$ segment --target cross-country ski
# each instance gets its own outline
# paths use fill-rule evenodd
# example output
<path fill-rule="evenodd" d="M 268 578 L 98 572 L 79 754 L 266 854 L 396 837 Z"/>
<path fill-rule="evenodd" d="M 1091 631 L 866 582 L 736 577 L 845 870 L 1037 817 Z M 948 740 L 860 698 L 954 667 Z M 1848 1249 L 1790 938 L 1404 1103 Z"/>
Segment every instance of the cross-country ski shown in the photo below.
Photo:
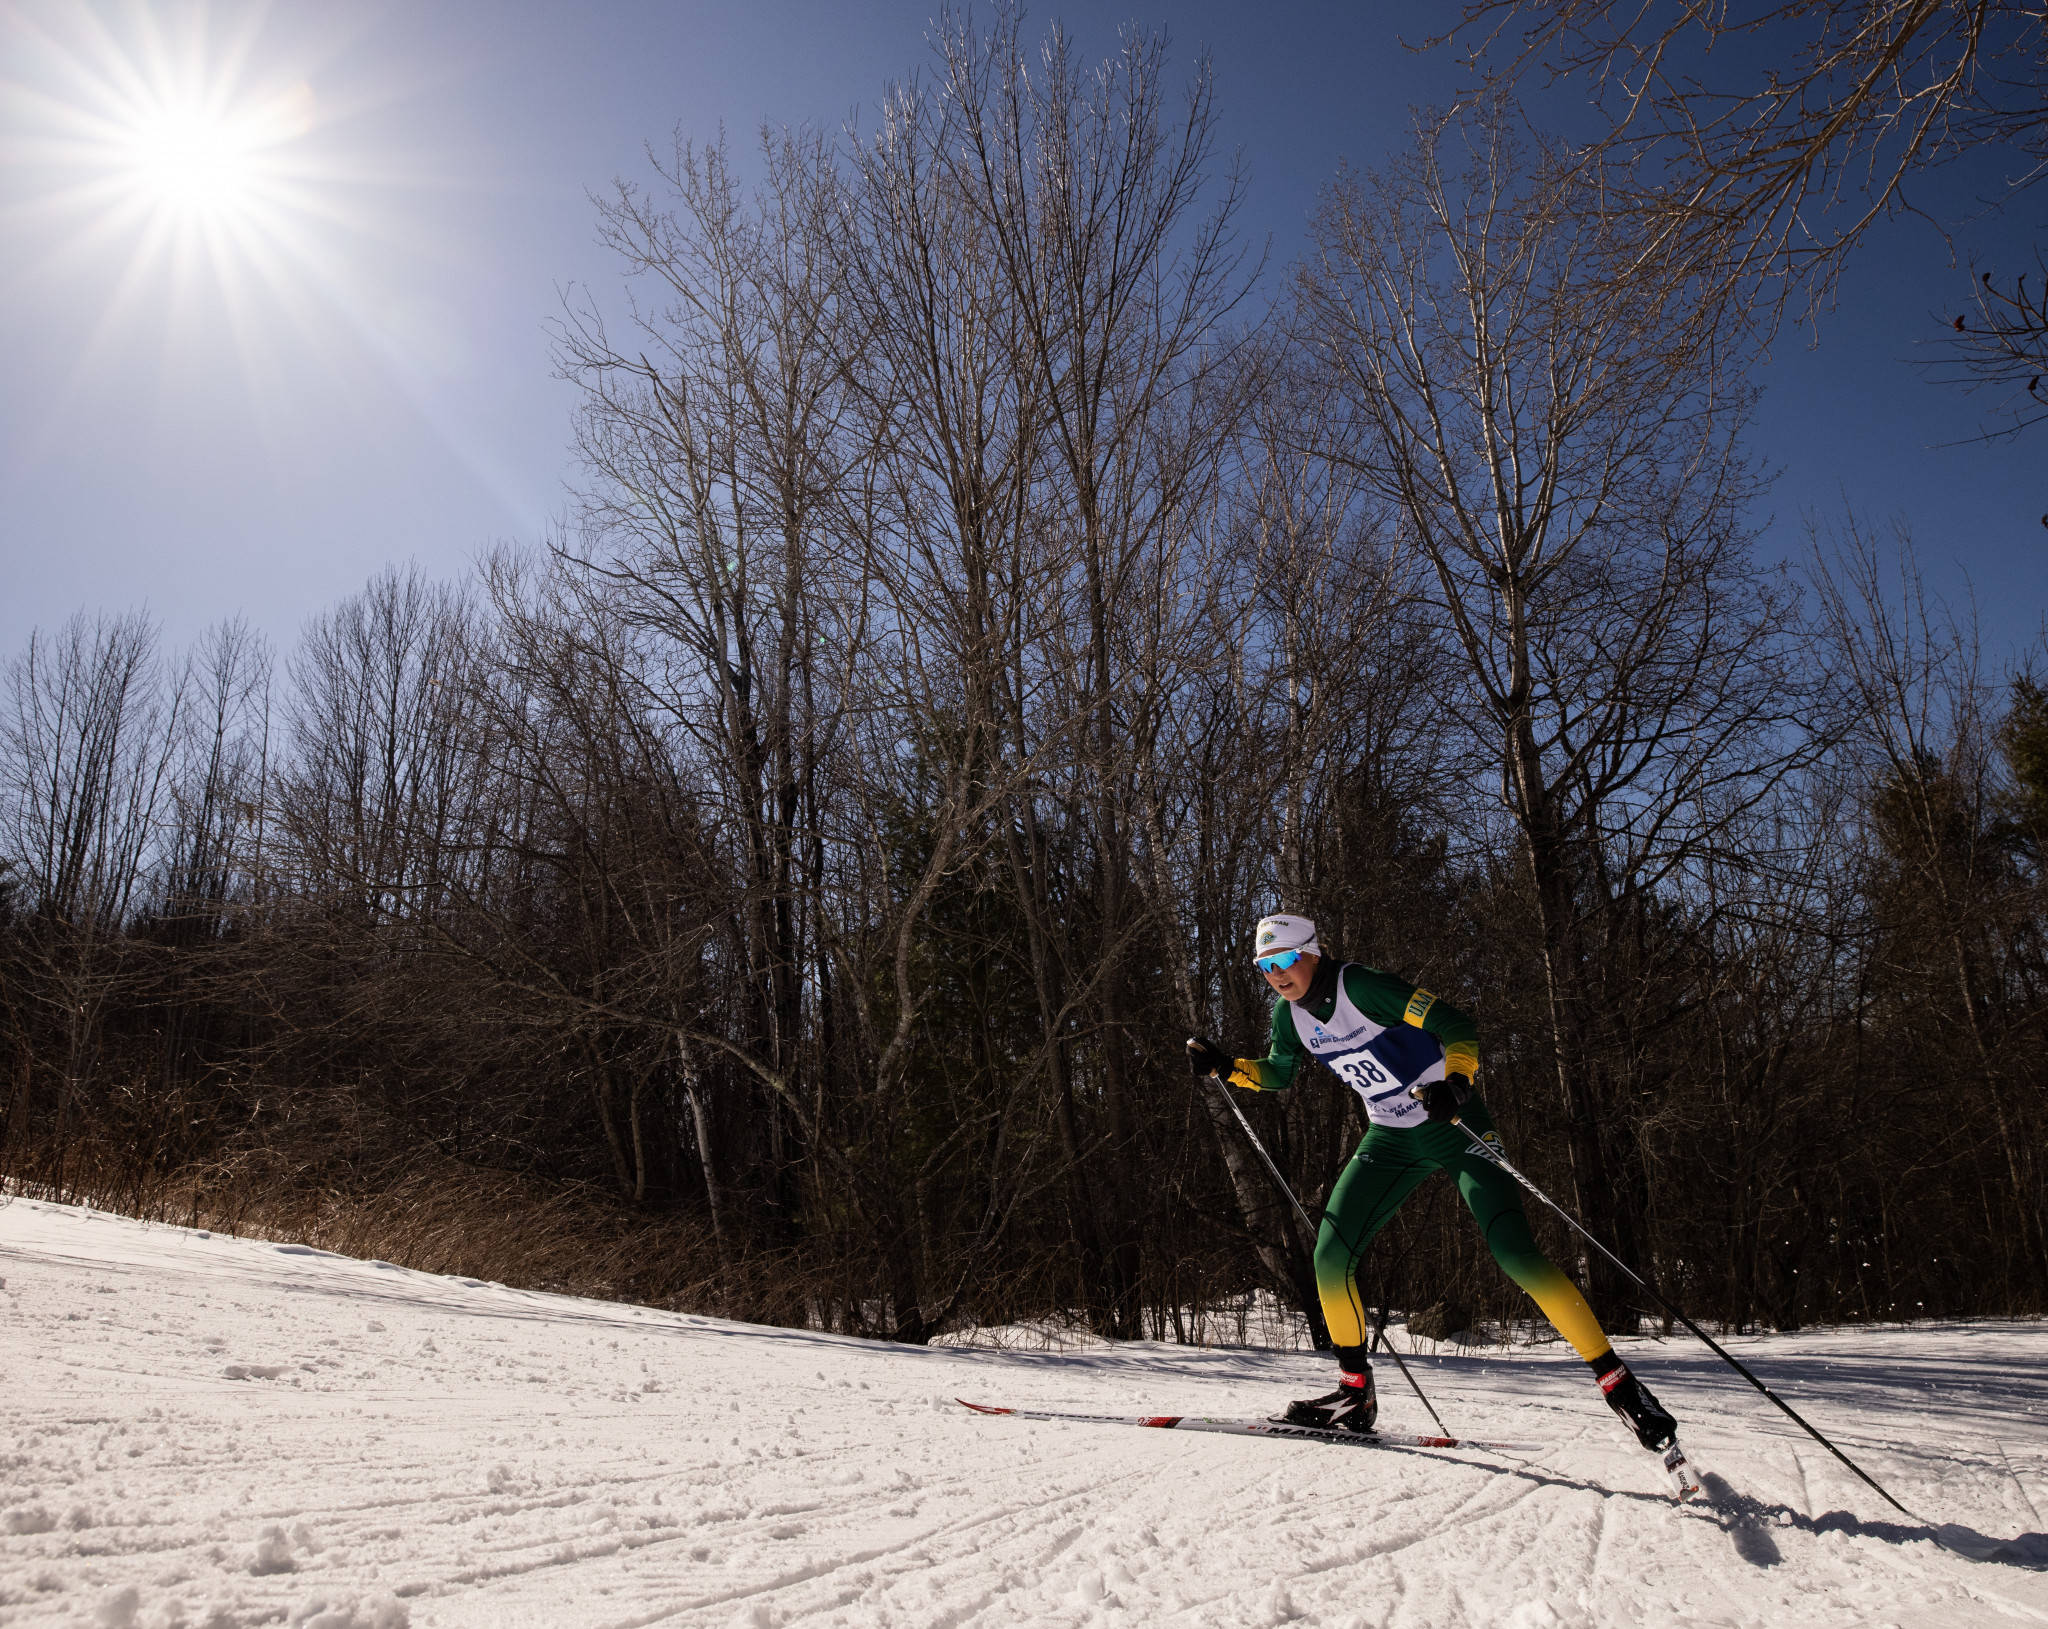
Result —
<path fill-rule="evenodd" d="M 1334 1430 L 1299 1425 L 1282 1418 L 1230 1418 L 1166 1415 L 1103 1415 L 1064 1411 L 986 1405 L 957 1399 L 976 1414 L 1085 1425 L 1109 1425 L 1202 1432 L 1283 1441 L 1313 1442 L 1336 1446 L 1422 1450 L 1461 1448 L 1492 1453 L 1527 1454 L 1538 1452 L 1541 1445 L 1444 1436 Z M 1699 1494 L 1702 1485 L 1682 1449 L 1675 1441 L 1660 1457 L 1677 1497 L 1687 1499 Z"/>
<path fill-rule="evenodd" d="M 981 1404 L 964 1399 L 955 1399 L 975 1414 L 1078 1424 L 1113 1425 L 1254 1437 L 1280 1441 L 1307 1441 L 1349 1446 L 1421 1449 L 1465 1449 L 1495 1452 L 1535 1452 L 1538 1444 L 1385 1432 L 1357 1433 L 1305 1427 L 1277 1419 L 1163 1415 L 1108 1415 Z"/>

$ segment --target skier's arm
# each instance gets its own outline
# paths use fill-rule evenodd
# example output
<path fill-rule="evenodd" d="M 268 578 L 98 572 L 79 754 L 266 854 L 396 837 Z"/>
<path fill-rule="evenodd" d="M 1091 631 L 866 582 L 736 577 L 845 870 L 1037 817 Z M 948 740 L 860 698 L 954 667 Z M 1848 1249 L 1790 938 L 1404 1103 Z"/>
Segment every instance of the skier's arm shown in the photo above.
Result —
<path fill-rule="evenodd" d="M 1392 975 L 1354 964 L 1346 970 L 1346 992 L 1358 1010 L 1381 1025 L 1410 1024 L 1436 1037 L 1444 1047 L 1446 1073 L 1471 1078 L 1477 1073 L 1477 1026 L 1468 1015 L 1429 992 Z"/>
<path fill-rule="evenodd" d="M 1239 1058 L 1225 1079 L 1227 1084 L 1254 1091 L 1281 1092 L 1291 1088 L 1304 1051 L 1292 1018 L 1291 1004 L 1283 1000 L 1274 1004 L 1268 1052 L 1264 1058 Z"/>

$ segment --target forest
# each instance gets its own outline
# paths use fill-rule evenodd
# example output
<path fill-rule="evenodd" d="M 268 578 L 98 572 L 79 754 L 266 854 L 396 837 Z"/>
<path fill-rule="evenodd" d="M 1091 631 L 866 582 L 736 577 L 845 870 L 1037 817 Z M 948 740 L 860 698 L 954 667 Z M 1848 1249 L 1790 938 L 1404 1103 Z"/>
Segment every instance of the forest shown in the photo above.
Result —
<path fill-rule="evenodd" d="M 1409 151 L 1327 181 L 1301 258 L 1279 266 L 1240 229 L 1245 181 L 1219 146 L 1211 70 L 1138 31 L 1101 63 L 1002 17 L 984 31 L 950 25 L 863 130 L 767 132 L 748 153 L 683 141 L 598 203 L 621 289 L 564 306 L 554 355 L 577 394 L 577 474 L 560 532 L 445 583 L 396 566 L 311 620 L 287 650 L 232 619 L 176 651 L 145 612 L 88 609 L 14 653 L 0 689 L 0 1179 L 12 1190 L 546 1288 L 911 1342 L 1036 1320 L 1121 1338 L 1242 1341 L 1262 1305 L 1295 1310 L 1317 1337 L 1309 1238 L 1183 1042 L 1262 1052 L 1271 996 L 1251 964 L 1252 924 L 1273 909 L 1313 916 L 1328 951 L 1420 982 L 1480 1023 L 1480 1087 L 1518 1164 L 1697 1316 L 1734 1329 L 2048 1311 L 2048 680 L 1984 653 L 1968 614 L 1925 588 L 1903 523 L 1844 512 L 1789 565 L 1759 548 L 1769 457 L 1750 434 L 1755 349 L 1817 268 L 1781 266 L 1785 212 L 1659 208 L 1685 161 L 1742 184 L 1752 154 L 1681 154 L 1647 183 L 1639 147 L 1548 139 L 1503 82 L 1417 123 Z M 1529 1329 L 1447 1182 L 1412 1201 L 1367 1259 L 1370 1294 L 1424 1331 Z M 1239 1105 L 1312 1215 L 1365 1127 L 1356 1097 L 1327 1075 Z M 1541 1215 L 1536 1230 L 1617 1330 L 1660 1314 Z M 2047 327 L 1986 282 L 1975 368 L 2011 366 Z"/>

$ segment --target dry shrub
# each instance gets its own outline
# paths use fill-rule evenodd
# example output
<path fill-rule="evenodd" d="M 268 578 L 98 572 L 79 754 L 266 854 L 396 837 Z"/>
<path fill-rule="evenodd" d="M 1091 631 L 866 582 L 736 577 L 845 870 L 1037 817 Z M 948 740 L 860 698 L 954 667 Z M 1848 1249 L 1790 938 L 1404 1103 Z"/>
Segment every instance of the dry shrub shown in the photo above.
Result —
<path fill-rule="evenodd" d="M 280 1143 L 260 1142 L 166 1172 L 134 1157 L 133 1149 L 77 1139 L 67 1146 L 61 1163 L 25 1150 L 8 1163 L 4 1187 L 15 1193 L 228 1234 L 303 1244 L 344 1255 L 531 1289 L 713 1313 L 757 1307 L 774 1263 L 758 1261 L 721 1275 L 706 1223 L 688 1215 L 640 1213 L 588 1187 L 482 1168 L 432 1153 L 373 1167 L 315 1166 Z"/>

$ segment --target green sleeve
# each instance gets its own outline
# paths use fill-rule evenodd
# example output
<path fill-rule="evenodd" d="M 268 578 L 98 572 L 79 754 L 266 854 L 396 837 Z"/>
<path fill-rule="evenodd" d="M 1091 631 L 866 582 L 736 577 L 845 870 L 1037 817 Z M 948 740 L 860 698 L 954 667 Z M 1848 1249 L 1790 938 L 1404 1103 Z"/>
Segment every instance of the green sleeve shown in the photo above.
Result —
<path fill-rule="evenodd" d="M 1478 1062 L 1477 1026 L 1467 1014 L 1423 989 L 1379 970 L 1353 965 L 1346 969 L 1346 992 L 1355 1007 L 1375 1022 L 1389 1027 L 1403 1023 L 1413 1025 L 1436 1037 L 1444 1047 L 1447 1072 L 1475 1076 Z"/>
<path fill-rule="evenodd" d="M 1282 999 L 1274 1004 L 1271 1021 L 1268 1054 L 1260 1059 L 1237 1059 L 1227 1083 L 1244 1089 L 1271 1092 L 1287 1091 L 1293 1085 L 1298 1066 L 1305 1053 L 1293 1021 L 1290 1003 Z"/>

